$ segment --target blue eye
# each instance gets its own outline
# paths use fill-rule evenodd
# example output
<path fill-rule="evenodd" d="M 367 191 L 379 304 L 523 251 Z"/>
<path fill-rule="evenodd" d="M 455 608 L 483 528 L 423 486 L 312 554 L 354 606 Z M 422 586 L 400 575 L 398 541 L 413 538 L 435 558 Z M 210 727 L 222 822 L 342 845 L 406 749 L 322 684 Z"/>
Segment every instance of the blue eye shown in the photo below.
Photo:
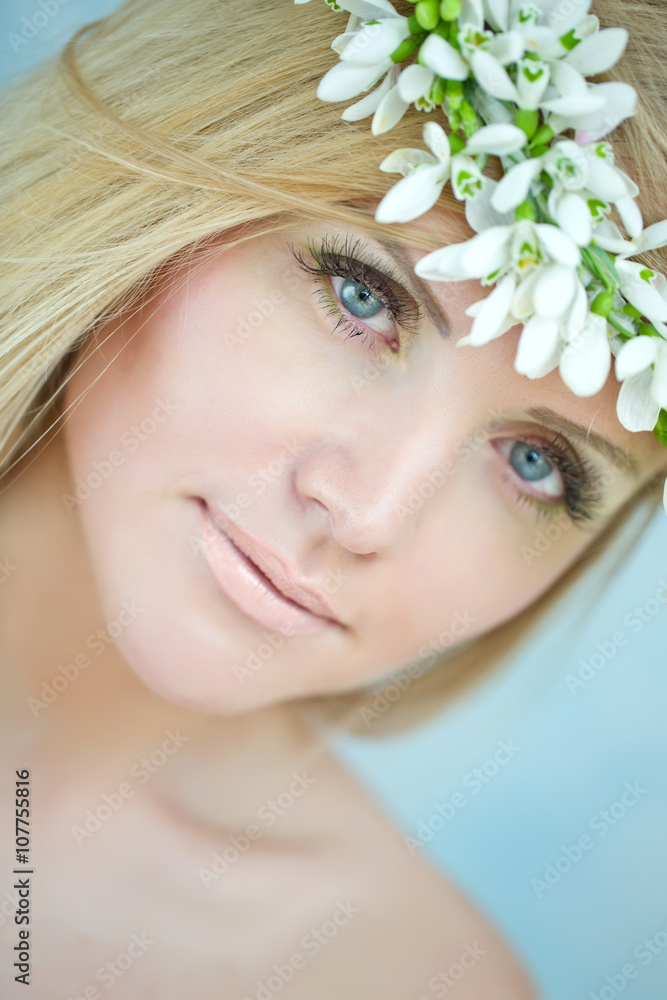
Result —
<path fill-rule="evenodd" d="M 505 457 L 520 480 L 534 487 L 534 492 L 525 495 L 538 499 L 556 502 L 563 499 L 565 494 L 564 481 L 559 462 L 559 457 L 552 455 L 549 448 L 519 439 L 497 439 L 494 443 L 497 448 Z"/>
<path fill-rule="evenodd" d="M 360 319 L 365 319 L 373 317 L 385 309 L 384 303 L 369 289 L 361 283 L 351 279 L 344 279 L 338 291 L 338 295 L 341 302 L 351 314 Z"/>
<path fill-rule="evenodd" d="M 516 472 L 524 479 L 530 481 L 539 481 L 551 474 L 554 470 L 550 461 L 544 457 L 536 447 L 526 442 L 519 441 L 515 443 L 510 452 L 509 459 Z"/>

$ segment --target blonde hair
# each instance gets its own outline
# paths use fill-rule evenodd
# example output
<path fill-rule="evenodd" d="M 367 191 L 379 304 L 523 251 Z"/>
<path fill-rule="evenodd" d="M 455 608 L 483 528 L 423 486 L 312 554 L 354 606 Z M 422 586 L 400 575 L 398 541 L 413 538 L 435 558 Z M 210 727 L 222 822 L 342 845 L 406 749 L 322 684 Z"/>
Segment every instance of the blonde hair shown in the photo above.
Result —
<path fill-rule="evenodd" d="M 129 0 L 114 13 L 81 29 L 60 55 L 11 83 L 0 95 L 3 128 L 0 140 L 1 280 L 0 472 L 7 477 L 63 415 L 56 412 L 75 352 L 102 325 L 148 295 L 162 273 L 224 233 L 229 246 L 306 218 L 355 226 L 430 250 L 442 241 L 375 222 L 371 210 L 392 183 L 376 167 L 397 146 L 422 146 L 423 114 L 409 113 L 390 133 L 371 138 L 368 121 L 347 124 L 340 119 L 342 105 L 319 102 L 315 91 L 324 71 L 337 60 L 330 41 L 346 24 L 320 1 L 301 6 L 267 0 L 193 0 Z M 593 7 L 605 24 L 625 23 L 632 31 L 627 53 L 609 77 L 630 82 L 640 91 L 640 112 L 613 134 L 617 160 L 641 184 L 646 225 L 667 217 L 667 105 L 656 71 L 662 64 L 666 30 L 660 0 L 597 0 Z M 488 633 L 416 681 L 373 733 L 410 724 L 437 709 L 445 698 L 501 660 L 615 538 L 632 510 L 646 503 L 646 524 L 660 501 L 658 478 L 630 501 L 573 567 L 525 612 Z M 314 700 L 355 715 L 366 694 Z M 660 254 L 645 255 L 646 264 L 666 270 Z M 445 191 L 442 203 L 460 213 L 463 207 Z M 411 13 L 412 5 L 397 4 L 401 12 Z"/>

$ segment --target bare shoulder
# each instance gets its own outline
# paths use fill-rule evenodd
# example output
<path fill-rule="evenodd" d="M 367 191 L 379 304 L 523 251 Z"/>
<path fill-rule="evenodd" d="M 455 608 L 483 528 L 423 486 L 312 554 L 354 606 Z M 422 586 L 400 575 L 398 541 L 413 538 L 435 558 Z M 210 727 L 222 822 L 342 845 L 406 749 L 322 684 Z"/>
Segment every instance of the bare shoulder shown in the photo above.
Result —
<path fill-rule="evenodd" d="M 318 818 L 326 823 L 337 843 L 333 868 L 340 876 L 338 899 L 330 901 L 330 925 L 337 930 L 318 951 L 317 962 L 294 978 L 287 996 L 292 1000 L 315 996 L 320 1000 L 331 1000 L 344 996 L 349 1000 L 380 996 L 385 1000 L 430 1000 L 451 995 L 455 987 L 456 1000 L 537 1000 L 538 993 L 520 959 L 489 918 L 442 870 L 436 869 L 422 853 L 408 850 L 401 831 L 330 751 L 321 757 L 316 772 L 321 794 L 318 804 Z M 339 927 L 335 922 L 335 903 L 340 908 Z"/>

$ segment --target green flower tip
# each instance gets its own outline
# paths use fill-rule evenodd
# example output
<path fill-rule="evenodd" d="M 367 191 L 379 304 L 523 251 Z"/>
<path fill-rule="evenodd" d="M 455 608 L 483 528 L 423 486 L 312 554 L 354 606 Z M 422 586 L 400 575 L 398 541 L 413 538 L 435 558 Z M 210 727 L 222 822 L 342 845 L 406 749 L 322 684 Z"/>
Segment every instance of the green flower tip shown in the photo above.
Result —
<path fill-rule="evenodd" d="M 661 409 L 659 414 L 658 421 L 653 431 L 654 435 L 662 445 L 667 446 L 667 411 Z"/>
<path fill-rule="evenodd" d="M 415 8 L 415 16 L 419 24 L 423 30 L 430 31 L 434 29 L 438 25 L 440 18 L 440 5 L 438 0 L 419 0 Z"/>
<path fill-rule="evenodd" d="M 439 9 L 440 17 L 446 21 L 454 21 L 460 17 L 462 6 L 461 0 L 441 0 Z"/>
<path fill-rule="evenodd" d="M 533 222 L 537 222 L 537 215 L 533 206 L 530 202 L 526 200 L 515 209 L 515 221 L 527 220 Z"/>
<path fill-rule="evenodd" d="M 590 306 L 590 311 L 605 318 L 609 316 L 613 308 L 614 302 L 614 294 L 610 291 L 603 291 L 598 294 Z"/>
<path fill-rule="evenodd" d="M 519 108 L 515 118 L 515 124 L 525 132 L 528 140 L 532 139 L 538 129 L 539 119 L 539 110 L 533 110 L 523 109 Z"/>

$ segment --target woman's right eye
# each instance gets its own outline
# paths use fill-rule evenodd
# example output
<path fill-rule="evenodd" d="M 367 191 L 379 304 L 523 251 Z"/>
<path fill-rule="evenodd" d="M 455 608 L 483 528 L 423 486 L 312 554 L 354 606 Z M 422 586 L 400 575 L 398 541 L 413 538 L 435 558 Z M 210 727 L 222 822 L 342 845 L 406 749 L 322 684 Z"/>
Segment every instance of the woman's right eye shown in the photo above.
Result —
<path fill-rule="evenodd" d="M 353 317 L 361 321 L 375 331 L 389 338 L 395 334 L 395 321 L 388 308 L 379 296 L 375 294 L 372 290 L 358 281 L 333 274 L 329 279 L 333 292 L 341 306 Z"/>

